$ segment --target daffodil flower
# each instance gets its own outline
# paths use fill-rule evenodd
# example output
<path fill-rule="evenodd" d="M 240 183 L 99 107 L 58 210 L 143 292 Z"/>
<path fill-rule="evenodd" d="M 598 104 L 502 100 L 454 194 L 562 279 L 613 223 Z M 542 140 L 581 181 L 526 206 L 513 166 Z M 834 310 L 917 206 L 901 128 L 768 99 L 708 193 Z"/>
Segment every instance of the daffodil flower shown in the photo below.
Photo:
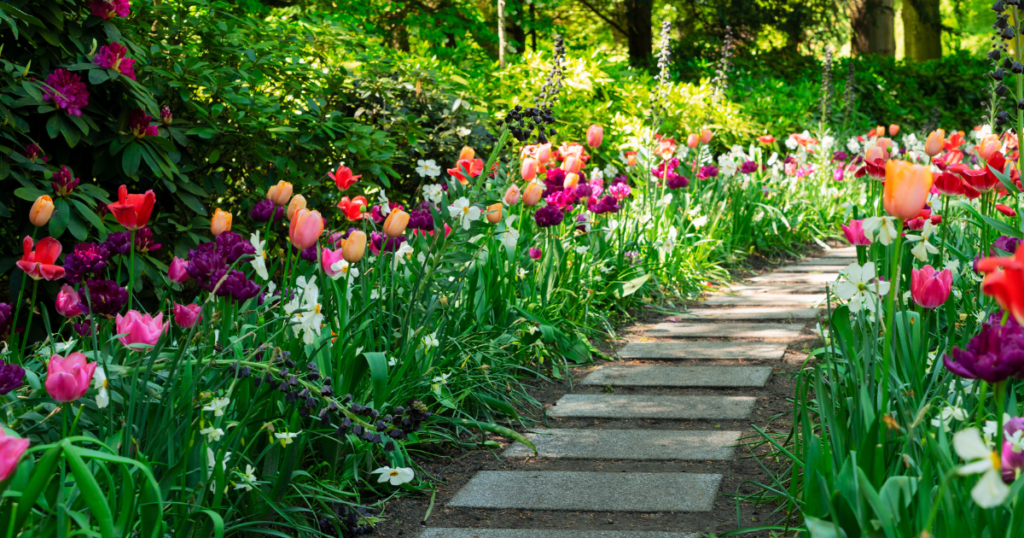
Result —
<path fill-rule="evenodd" d="M 209 405 L 203 407 L 203 411 L 213 412 L 215 417 L 223 416 L 225 408 L 230 404 L 230 399 L 226 397 L 222 398 L 217 398 L 213 399 Z"/>
<path fill-rule="evenodd" d="M 274 433 L 274 437 L 281 442 L 282 447 L 285 447 L 292 443 L 302 432 L 302 431 L 292 433 L 290 432 L 278 433 Z"/>
<path fill-rule="evenodd" d="M 235 471 L 241 477 L 241 482 L 235 485 L 236 490 L 244 489 L 246 491 L 250 491 L 253 489 L 253 485 L 257 480 L 254 473 L 255 469 L 250 465 L 246 463 L 246 470 L 244 474 L 239 471 Z"/>
<path fill-rule="evenodd" d="M 846 281 L 837 283 L 836 294 L 842 299 L 848 302 L 849 310 L 856 313 L 863 307 L 871 311 L 875 311 L 877 296 L 883 296 L 889 292 L 891 283 L 875 280 L 875 268 L 874 263 L 868 262 L 863 266 L 853 263 L 840 272 L 845 277 Z"/>
<path fill-rule="evenodd" d="M 265 241 L 261 241 L 259 231 L 257 231 L 250 235 L 250 244 L 254 247 L 255 251 L 253 258 L 250 262 L 250 264 L 254 269 L 257 275 L 264 280 L 268 280 L 269 276 L 265 261 L 267 256 L 265 249 Z"/>
<path fill-rule="evenodd" d="M 480 219 L 482 213 L 479 207 L 473 206 L 466 197 L 461 197 L 454 202 L 449 208 L 449 212 L 450 216 L 457 219 L 464 229 L 468 230 L 472 222 Z"/>
<path fill-rule="evenodd" d="M 206 436 L 209 442 L 215 442 L 220 440 L 223 436 L 225 432 L 220 428 L 207 427 L 203 429 L 198 432 L 202 435 Z"/>
<path fill-rule="evenodd" d="M 414 472 L 409 468 L 392 468 L 386 466 L 370 472 L 372 474 L 378 474 L 382 475 L 378 478 L 378 483 L 388 482 L 393 486 L 398 486 L 412 481 L 414 477 Z"/>
<path fill-rule="evenodd" d="M 109 396 L 107 376 L 103 367 L 97 367 L 94 372 L 93 381 L 93 388 L 98 390 L 95 400 L 97 408 L 104 408 L 108 406 L 110 401 Z"/>
<path fill-rule="evenodd" d="M 1006 499 L 1010 491 L 1009 487 L 1003 482 L 1001 474 L 1001 455 L 984 443 L 977 428 L 969 428 L 956 433 L 953 438 L 953 447 L 959 457 L 968 462 L 956 471 L 962 476 L 977 474 L 983 475 L 971 491 L 971 497 L 979 507 L 984 509 L 991 508 L 1001 505 Z"/>
<path fill-rule="evenodd" d="M 863 220 L 862 225 L 866 233 L 875 237 L 875 240 L 886 246 L 890 245 L 897 235 L 893 217 L 870 217 Z"/>

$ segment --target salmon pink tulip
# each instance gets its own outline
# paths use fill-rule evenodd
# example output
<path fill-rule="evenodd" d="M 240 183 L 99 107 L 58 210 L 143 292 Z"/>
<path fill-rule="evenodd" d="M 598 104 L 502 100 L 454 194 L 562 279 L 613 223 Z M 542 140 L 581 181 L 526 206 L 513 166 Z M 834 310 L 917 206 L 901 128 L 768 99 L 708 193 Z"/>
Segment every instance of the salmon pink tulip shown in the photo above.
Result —
<path fill-rule="evenodd" d="M 597 148 L 601 146 L 603 139 L 603 127 L 596 125 L 592 125 L 588 128 L 587 135 L 587 145 L 592 148 Z"/>
<path fill-rule="evenodd" d="M 74 401 L 82 397 L 90 387 L 94 372 L 97 367 L 97 363 L 88 363 L 85 355 L 76 351 L 65 357 L 57 355 L 52 355 L 47 365 L 47 376 L 45 382 L 47 393 L 55 400 L 62 402 Z"/>
<path fill-rule="evenodd" d="M 769 134 L 768 134 L 757 137 L 759 143 L 766 145 L 769 145 L 775 142 L 775 137 Z"/>
<path fill-rule="evenodd" d="M 231 229 L 232 222 L 233 218 L 232 214 L 217 208 L 214 214 L 211 218 L 211 224 L 210 226 L 211 232 L 215 237 Z"/>
<path fill-rule="evenodd" d="M 318 211 L 312 211 L 305 209 L 299 209 L 291 220 L 289 231 L 289 238 L 293 245 L 300 251 L 308 249 L 316 243 L 324 229 L 324 220 Z"/>
<path fill-rule="evenodd" d="M 1020 324 L 1024 326 L 1024 248 L 1018 248 L 1012 257 L 991 257 L 982 259 L 975 263 L 977 272 L 986 274 L 982 284 L 983 293 L 994 298 L 996 302 Z"/>
<path fill-rule="evenodd" d="M 705 128 L 700 131 L 700 140 L 702 144 L 707 144 L 711 141 L 713 134 L 710 129 Z"/>
<path fill-rule="evenodd" d="M 636 166 L 637 162 L 637 151 L 625 151 L 624 155 L 626 159 L 627 166 Z"/>
<path fill-rule="evenodd" d="M 20 438 L 7 435 L 1 428 L 0 430 L 0 482 L 7 480 L 16 470 L 21 457 L 30 445 L 29 439 Z"/>
<path fill-rule="evenodd" d="M 486 212 L 486 218 L 489 223 L 493 224 L 497 224 L 501 219 L 503 211 L 503 204 L 499 202 L 488 206 Z"/>
<path fill-rule="evenodd" d="M 574 155 L 570 155 L 565 158 L 562 164 L 561 168 L 567 174 L 575 174 L 579 172 L 582 167 L 583 163 L 582 161 Z"/>
<path fill-rule="evenodd" d="M 929 264 L 920 269 L 912 269 L 911 292 L 914 302 L 924 308 L 933 309 L 942 305 L 947 299 L 951 291 L 952 274 L 949 268 L 938 272 Z"/>
<path fill-rule="evenodd" d="M 173 309 L 174 320 L 177 325 L 185 329 L 191 329 L 197 322 L 202 320 L 201 308 L 198 304 L 194 303 L 187 305 L 183 305 L 175 303 Z"/>
<path fill-rule="evenodd" d="M 655 153 L 663 159 L 666 160 L 670 159 L 674 155 L 678 148 L 678 146 L 675 140 L 676 139 L 663 137 L 658 139 L 658 144 Z"/>
<path fill-rule="evenodd" d="M 402 235 L 405 231 L 408 225 L 410 218 L 410 214 L 402 210 L 398 209 L 390 212 L 383 225 L 383 230 L 386 235 L 393 238 Z"/>
<path fill-rule="evenodd" d="M 699 144 L 700 139 L 698 134 L 689 134 L 687 138 L 687 146 L 690 148 L 696 148 Z"/>
<path fill-rule="evenodd" d="M 847 239 L 852 245 L 859 246 L 864 246 L 871 245 L 872 241 L 866 236 L 863 226 L 863 220 L 851 220 L 849 225 L 842 225 L 843 231 Z"/>
<path fill-rule="evenodd" d="M 538 145 L 536 157 L 540 164 L 543 165 L 547 163 L 550 160 L 552 144 L 550 142 Z"/>
<path fill-rule="evenodd" d="M 268 189 L 266 198 L 279 206 L 286 206 L 291 198 L 293 191 L 293 185 L 283 180 Z"/>
<path fill-rule="evenodd" d="M 346 190 L 359 179 L 362 175 L 353 175 L 351 169 L 341 164 L 333 174 L 328 174 L 334 181 L 338 189 L 343 191 Z"/>
<path fill-rule="evenodd" d="M 888 128 L 888 132 L 889 136 L 896 136 L 900 130 L 900 126 L 896 124 L 891 124 Z"/>
<path fill-rule="evenodd" d="M 129 310 L 125 316 L 118 314 L 115 319 L 116 333 L 120 335 L 119 341 L 126 347 L 136 344 L 155 345 L 159 339 L 161 334 L 167 331 L 169 324 L 163 322 L 163 312 L 154 317 L 149 314 L 143 314 L 135 310 Z"/>
<path fill-rule="evenodd" d="M 916 217 L 924 207 L 932 185 L 933 179 L 931 171 L 926 167 L 904 161 L 891 160 L 886 163 L 886 178 L 884 186 L 883 203 L 886 212 L 895 217 L 906 220 Z"/>
<path fill-rule="evenodd" d="M 57 296 L 55 307 L 58 313 L 67 318 L 74 318 L 78 316 L 82 313 L 79 303 L 82 302 L 77 292 L 69 284 L 64 284 Z"/>
<path fill-rule="evenodd" d="M 37 227 L 42 227 L 48 223 L 54 210 L 54 205 L 50 196 L 46 195 L 41 195 L 34 202 L 30 210 L 29 219 L 32 224 Z"/>
<path fill-rule="evenodd" d="M 33 239 L 27 236 L 23 240 L 23 255 L 17 263 L 18 267 L 34 280 L 44 279 L 48 281 L 57 280 L 64 277 L 65 272 L 64 267 L 55 264 L 62 250 L 60 242 L 50 237 L 43 238 L 33 249 Z"/>
<path fill-rule="evenodd" d="M 519 187 L 515 185 L 511 185 L 506 191 L 503 200 L 508 206 L 515 205 L 519 200 L 521 195 L 521 191 Z"/>
<path fill-rule="evenodd" d="M 350 263 L 355 263 L 361 260 L 364 255 L 367 242 L 367 236 L 362 230 L 353 230 L 347 238 L 341 240 L 341 250 L 343 254 L 343 258 Z"/>
<path fill-rule="evenodd" d="M 976 147 L 978 154 L 982 160 L 986 161 L 995 153 L 1001 150 L 1002 144 L 998 136 L 996 135 L 986 135 Z"/>
<path fill-rule="evenodd" d="M 931 132 L 926 139 L 924 151 L 931 157 L 938 155 L 943 149 L 945 133 L 943 129 L 938 129 Z"/>
<path fill-rule="evenodd" d="M 565 176 L 563 182 L 563 186 L 565 189 L 574 188 L 579 184 L 580 179 L 578 174 L 569 172 Z"/>
<path fill-rule="evenodd" d="M 530 181 L 534 179 L 538 172 L 538 160 L 531 157 L 526 157 L 523 161 L 521 167 L 521 176 L 524 181 Z"/>
<path fill-rule="evenodd" d="M 524 205 L 531 207 L 537 204 L 540 200 L 543 194 L 543 189 L 536 183 L 531 182 L 525 188 L 522 199 Z"/>
<path fill-rule="evenodd" d="M 152 189 L 143 194 L 128 194 L 126 185 L 121 185 L 118 191 L 118 202 L 110 204 L 107 207 L 122 226 L 129 230 L 138 230 L 147 225 L 150 219 L 155 202 L 155 195 Z"/>
<path fill-rule="evenodd" d="M 286 216 L 290 221 L 297 210 L 301 209 L 305 209 L 307 205 L 306 199 L 300 194 L 296 194 L 291 200 L 288 204 L 286 212 Z"/>

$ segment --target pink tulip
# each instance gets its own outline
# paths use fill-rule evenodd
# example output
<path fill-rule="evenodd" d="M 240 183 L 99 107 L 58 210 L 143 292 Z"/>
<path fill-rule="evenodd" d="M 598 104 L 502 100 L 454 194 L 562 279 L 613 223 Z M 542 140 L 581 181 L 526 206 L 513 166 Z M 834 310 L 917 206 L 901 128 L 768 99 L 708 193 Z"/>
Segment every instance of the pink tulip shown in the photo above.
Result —
<path fill-rule="evenodd" d="M 125 335 L 118 338 L 125 347 L 135 344 L 155 345 L 159 339 L 162 333 L 166 332 L 169 326 L 169 322 L 163 323 L 162 312 L 154 318 L 148 314 L 143 314 L 135 310 L 130 310 L 126 316 L 117 315 L 115 321 L 117 334 Z"/>
<path fill-rule="evenodd" d="M 942 305 L 947 299 L 951 291 L 952 277 L 952 272 L 948 268 L 938 272 L 929 264 L 920 269 L 912 269 L 911 292 L 914 302 L 924 308 L 933 309 Z"/>
<path fill-rule="evenodd" d="M 316 243 L 324 229 L 324 221 L 321 215 L 318 211 L 310 211 L 306 209 L 298 209 L 291 220 L 289 231 L 289 237 L 293 245 L 301 251 L 308 248 Z"/>
<path fill-rule="evenodd" d="M 538 160 L 528 157 L 523 160 L 521 167 L 521 176 L 524 181 L 531 181 L 536 177 L 538 170 Z"/>
<path fill-rule="evenodd" d="M 184 283 L 189 277 L 187 272 L 188 262 L 175 256 L 169 266 L 168 276 L 171 281 L 177 283 Z"/>
<path fill-rule="evenodd" d="M 65 357 L 53 355 L 50 359 L 47 366 L 47 374 L 45 385 L 47 391 L 53 399 L 62 402 L 74 401 L 82 397 L 89 389 L 97 363 L 88 363 L 85 355 L 76 351 Z"/>
<path fill-rule="evenodd" d="M 687 146 L 691 148 L 696 148 L 699 143 L 699 135 L 695 134 L 689 134 L 687 138 Z"/>
<path fill-rule="evenodd" d="M 598 148 L 602 144 L 603 138 L 603 127 L 596 125 L 591 125 L 588 130 L 587 135 L 587 143 L 590 148 Z"/>
<path fill-rule="evenodd" d="M 195 303 L 184 305 L 174 303 L 173 312 L 175 323 L 181 327 L 187 329 L 192 328 L 197 322 L 202 320 L 201 307 Z"/>
<path fill-rule="evenodd" d="M 535 260 L 539 260 L 541 258 L 542 252 L 540 249 L 536 248 L 530 248 L 529 251 L 529 257 Z"/>
<path fill-rule="evenodd" d="M 566 174 L 573 173 L 578 173 L 582 167 L 583 163 L 581 160 L 574 155 L 569 155 L 564 160 L 561 167 Z"/>
<path fill-rule="evenodd" d="M 863 228 L 863 220 L 851 220 L 848 227 L 847 225 L 841 225 L 847 239 L 852 245 L 861 246 L 871 245 L 872 241 L 867 237 Z"/>
<path fill-rule="evenodd" d="M 30 440 L 11 436 L 7 436 L 1 428 L 0 430 L 0 482 L 8 479 L 17 468 L 20 458 L 29 446 Z"/>
<path fill-rule="evenodd" d="M 69 318 L 74 318 L 82 314 L 81 310 L 79 306 L 80 298 L 76 291 L 69 284 L 64 284 L 57 296 L 56 303 L 56 310 L 63 316 Z"/>
<path fill-rule="evenodd" d="M 343 249 L 334 250 L 334 251 L 326 248 L 322 248 L 321 264 L 324 271 L 327 275 L 333 278 L 342 271 L 336 271 L 331 268 L 332 266 L 340 261 L 344 261 Z"/>

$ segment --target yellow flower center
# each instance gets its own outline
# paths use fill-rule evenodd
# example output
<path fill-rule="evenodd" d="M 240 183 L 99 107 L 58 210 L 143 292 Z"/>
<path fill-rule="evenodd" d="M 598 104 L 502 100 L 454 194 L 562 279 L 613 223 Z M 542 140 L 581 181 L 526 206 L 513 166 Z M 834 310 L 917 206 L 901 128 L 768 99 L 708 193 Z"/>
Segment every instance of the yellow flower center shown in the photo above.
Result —
<path fill-rule="evenodd" d="M 396 477 L 399 474 L 397 470 L 393 470 L 388 474 L 392 477 Z"/>
<path fill-rule="evenodd" d="M 266 251 L 263 251 L 262 254 L 262 258 L 265 259 L 267 258 L 267 254 Z"/>
<path fill-rule="evenodd" d="M 321 305 L 319 304 L 318 303 L 315 307 L 315 312 L 316 314 L 320 314 L 321 312 Z"/>
<path fill-rule="evenodd" d="M 343 266 L 340 271 L 347 274 L 349 271 L 349 267 L 347 266 Z"/>
<path fill-rule="evenodd" d="M 1001 458 L 999 454 L 995 451 L 990 454 L 990 458 L 992 462 L 994 469 L 998 471 L 1001 470 Z"/>
<path fill-rule="evenodd" d="M 866 283 L 858 283 L 857 286 L 858 292 L 864 292 L 868 290 L 869 289 Z"/>
<path fill-rule="evenodd" d="M 470 209 L 469 210 L 469 206 L 466 206 L 462 208 L 462 210 L 464 214 L 468 214 Z"/>

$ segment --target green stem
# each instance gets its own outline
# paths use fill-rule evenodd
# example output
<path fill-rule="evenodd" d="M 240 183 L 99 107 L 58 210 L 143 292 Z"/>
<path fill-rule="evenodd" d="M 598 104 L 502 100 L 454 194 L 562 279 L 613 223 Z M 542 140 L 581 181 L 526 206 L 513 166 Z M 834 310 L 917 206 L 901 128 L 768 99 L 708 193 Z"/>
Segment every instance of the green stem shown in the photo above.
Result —
<path fill-rule="evenodd" d="M 25 353 L 24 353 L 27 348 L 27 342 L 30 331 L 32 320 L 34 313 L 34 307 L 36 300 L 39 281 L 34 279 L 32 295 L 30 303 L 29 312 L 22 340 L 22 343 L 19 350 L 19 356 L 24 358 Z"/>
<path fill-rule="evenodd" d="M 135 247 L 134 243 L 136 230 L 131 230 L 130 235 L 129 272 L 128 295 L 129 293 L 128 304 L 128 311 L 132 310 L 133 306 L 134 280 L 134 267 Z"/>
<path fill-rule="evenodd" d="M 882 396 L 879 408 L 883 414 L 888 414 L 890 404 L 889 400 L 890 368 L 892 361 L 892 339 L 894 330 L 895 306 L 895 301 L 899 291 L 899 274 L 901 255 L 903 224 L 902 219 L 896 218 L 896 225 L 897 232 L 894 243 L 894 251 L 891 268 L 890 291 L 887 303 L 883 356 L 882 376 L 880 381 L 882 385 Z M 885 437 L 885 428 L 879 428 L 879 444 L 883 444 Z"/>

